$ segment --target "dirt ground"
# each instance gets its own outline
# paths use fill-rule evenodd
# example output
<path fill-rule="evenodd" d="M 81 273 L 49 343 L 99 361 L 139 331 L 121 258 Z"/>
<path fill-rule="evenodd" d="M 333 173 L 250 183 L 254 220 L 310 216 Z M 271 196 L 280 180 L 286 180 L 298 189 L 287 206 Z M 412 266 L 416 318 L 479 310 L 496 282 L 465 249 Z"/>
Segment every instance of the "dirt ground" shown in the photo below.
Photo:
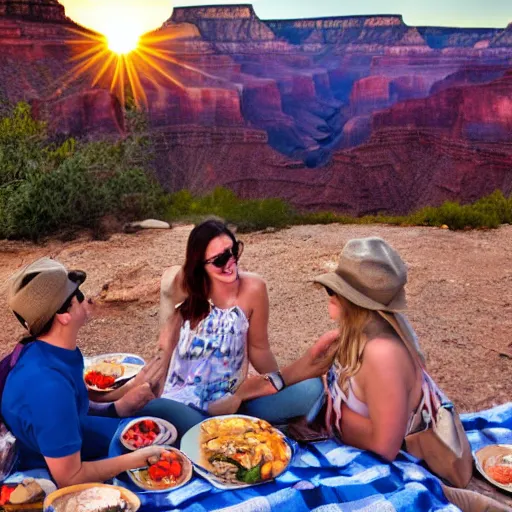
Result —
<path fill-rule="evenodd" d="M 328 225 L 324 226 L 299 226 L 280 231 L 239 235 L 246 245 L 240 264 L 244 269 L 259 273 L 267 281 L 271 311 L 269 328 L 271 344 L 280 364 L 285 364 L 302 354 L 317 337 L 331 326 L 327 313 L 325 292 L 316 288 L 310 281 L 314 276 L 334 267 L 343 244 L 349 239 L 366 236 L 381 236 L 399 251 L 409 268 L 408 297 L 410 319 L 418 334 L 431 374 L 462 412 L 480 410 L 508 402 L 512 397 L 512 225 L 500 229 L 457 232 L 433 228 L 409 227 Z M 106 241 L 93 241 L 85 234 L 73 242 L 50 241 L 38 246 L 29 243 L 0 241 L 0 350 L 6 351 L 23 331 L 5 304 L 5 280 L 19 267 L 47 254 L 56 257 L 69 267 L 83 269 L 89 274 L 82 289 L 97 302 L 95 318 L 80 333 L 79 344 L 85 354 L 121 351 L 138 353 L 148 358 L 155 350 L 158 328 L 159 279 L 164 269 L 170 265 L 182 263 L 187 239 L 191 226 L 178 226 L 170 230 L 149 230 L 131 234 L 116 234 Z M 489 490 L 482 484 L 474 484 L 484 490 Z"/>

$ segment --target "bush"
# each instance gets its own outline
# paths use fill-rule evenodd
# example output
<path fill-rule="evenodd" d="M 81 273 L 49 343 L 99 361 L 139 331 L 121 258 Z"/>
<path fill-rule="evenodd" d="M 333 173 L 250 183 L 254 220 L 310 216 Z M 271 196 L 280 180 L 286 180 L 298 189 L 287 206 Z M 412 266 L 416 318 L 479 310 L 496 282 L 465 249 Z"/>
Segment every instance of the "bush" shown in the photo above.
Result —
<path fill-rule="evenodd" d="M 44 124 L 32 120 L 30 116 L 30 106 L 20 103 L 9 116 L 0 120 L 0 237 L 39 239 L 60 229 L 72 227 L 85 227 L 97 229 L 103 216 L 112 215 L 128 220 L 156 213 L 161 204 L 162 190 L 150 176 L 136 165 L 137 155 L 147 148 L 147 140 L 133 134 L 124 140 L 113 143 L 104 141 L 84 143 L 70 138 L 59 145 L 50 142 Z"/>
<path fill-rule="evenodd" d="M 194 197 L 187 191 L 181 191 L 171 195 L 166 198 L 164 217 L 169 221 L 178 220 L 199 221 L 206 216 L 213 215 L 222 218 L 228 222 L 236 224 L 240 232 L 254 231 L 272 227 L 282 228 L 291 223 L 294 215 L 292 208 L 286 203 L 279 199 L 247 200 L 238 199 L 232 191 L 219 187 L 209 194 L 201 197 Z"/>
<path fill-rule="evenodd" d="M 354 217 L 327 211 L 304 213 L 297 213 L 286 203 L 279 199 L 245 200 L 240 199 L 231 191 L 219 187 L 210 194 L 200 197 L 195 197 L 189 192 L 184 190 L 165 197 L 163 209 L 165 218 L 170 221 L 176 220 L 196 222 L 208 215 L 215 215 L 237 225 L 240 231 L 252 231 L 272 227 L 281 228 L 288 225 L 307 224 L 328 224 L 332 223 L 349 224 L 387 224 L 403 226 L 440 226 L 445 225 L 454 230 L 473 228 L 495 228 L 504 223 L 512 223 L 512 198 L 506 198 L 500 190 L 469 205 L 462 205 L 452 202 L 446 202 L 438 207 L 426 207 L 405 216 L 378 215 L 372 216 Z"/>

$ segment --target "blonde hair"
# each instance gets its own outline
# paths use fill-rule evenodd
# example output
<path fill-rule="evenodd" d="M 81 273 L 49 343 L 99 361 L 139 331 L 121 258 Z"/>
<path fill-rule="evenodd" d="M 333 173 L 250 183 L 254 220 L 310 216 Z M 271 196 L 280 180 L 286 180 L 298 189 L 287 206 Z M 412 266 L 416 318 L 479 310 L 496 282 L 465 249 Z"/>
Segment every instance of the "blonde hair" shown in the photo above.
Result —
<path fill-rule="evenodd" d="M 335 358 L 341 369 L 339 380 L 339 386 L 345 393 L 347 390 L 349 378 L 353 377 L 361 368 L 363 352 L 368 339 L 365 333 L 365 329 L 371 319 L 372 312 L 349 301 L 342 296 L 336 295 L 337 300 L 340 302 L 342 311 L 339 328 L 340 332 L 338 349 Z"/>

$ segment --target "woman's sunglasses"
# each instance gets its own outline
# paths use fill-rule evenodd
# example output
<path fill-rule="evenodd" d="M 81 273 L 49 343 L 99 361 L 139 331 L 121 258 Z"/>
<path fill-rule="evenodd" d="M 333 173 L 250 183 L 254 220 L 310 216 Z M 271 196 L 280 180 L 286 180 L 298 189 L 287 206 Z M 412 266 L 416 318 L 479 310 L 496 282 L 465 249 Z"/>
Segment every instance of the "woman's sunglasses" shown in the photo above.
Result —
<path fill-rule="evenodd" d="M 325 287 L 325 289 L 329 297 L 335 296 L 336 294 L 333 290 L 327 287 Z"/>
<path fill-rule="evenodd" d="M 235 257 L 234 258 L 237 263 L 243 251 L 244 245 L 242 241 L 236 241 L 231 248 L 226 249 L 224 252 L 205 261 L 204 264 L 211 264 L 218 268 L 223 268 L 227 264 L 231 257 Z"/>

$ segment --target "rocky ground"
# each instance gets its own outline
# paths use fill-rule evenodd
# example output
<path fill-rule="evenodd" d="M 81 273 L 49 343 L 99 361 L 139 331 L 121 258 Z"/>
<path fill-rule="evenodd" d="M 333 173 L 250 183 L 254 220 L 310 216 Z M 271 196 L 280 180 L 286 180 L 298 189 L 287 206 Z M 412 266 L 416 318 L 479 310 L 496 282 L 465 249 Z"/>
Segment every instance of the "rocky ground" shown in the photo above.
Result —
<path fill-rule="evenodd" d="M 280 363 L 286 364 L 301 354 L 330 324 L 326 313 L 326 294 L 308 281 L 316 275 L 334 267 L 342 245 L 350 238 L 374 235 L 383 237 L 399 251 L 409 266 L 408 300 L 410 308 L 409 317 L 419 336 L 431 374 L 462 412 L 479 410 L 511 401 L 512 391 L 512 225 L 495 230 L 456 232 L 434 228 L 330 225 L 326 226 L 300 226 L 271 233 L 257 233 L 240 235 L 246 246 L 240 265 L 245 269 L 259 273 L 266 279 L 271 304 L 270 333 L 271 344 Z M 182 262 L 190 226 L 178 226 L 171 230 L 139 232 L 135 234 L 116 234 L 106 241 L 93 241 L 85 234 L 71 242 L 50 241 L 38 246 L 29 243 L 0 241 L 0 323 L 4 326 L 0 335 L 0 351 L 6 351 L 23 331 L 8 310 L 5 301 L 5 280 L 17 268 L 43 255 L 54 256 L 70 267 L 85 269 L 89 276 L 82 289 L 97 302 L 95 318 L 80 332 L 80 346 L 85 354 L 119 351 L 134 352 L 148 357 L 155 351 L 158 328 L 158 307 L 159 279 L 165 267 Z M 475 482 L 476 486 L 490 493 L 484 483 Z"/>

